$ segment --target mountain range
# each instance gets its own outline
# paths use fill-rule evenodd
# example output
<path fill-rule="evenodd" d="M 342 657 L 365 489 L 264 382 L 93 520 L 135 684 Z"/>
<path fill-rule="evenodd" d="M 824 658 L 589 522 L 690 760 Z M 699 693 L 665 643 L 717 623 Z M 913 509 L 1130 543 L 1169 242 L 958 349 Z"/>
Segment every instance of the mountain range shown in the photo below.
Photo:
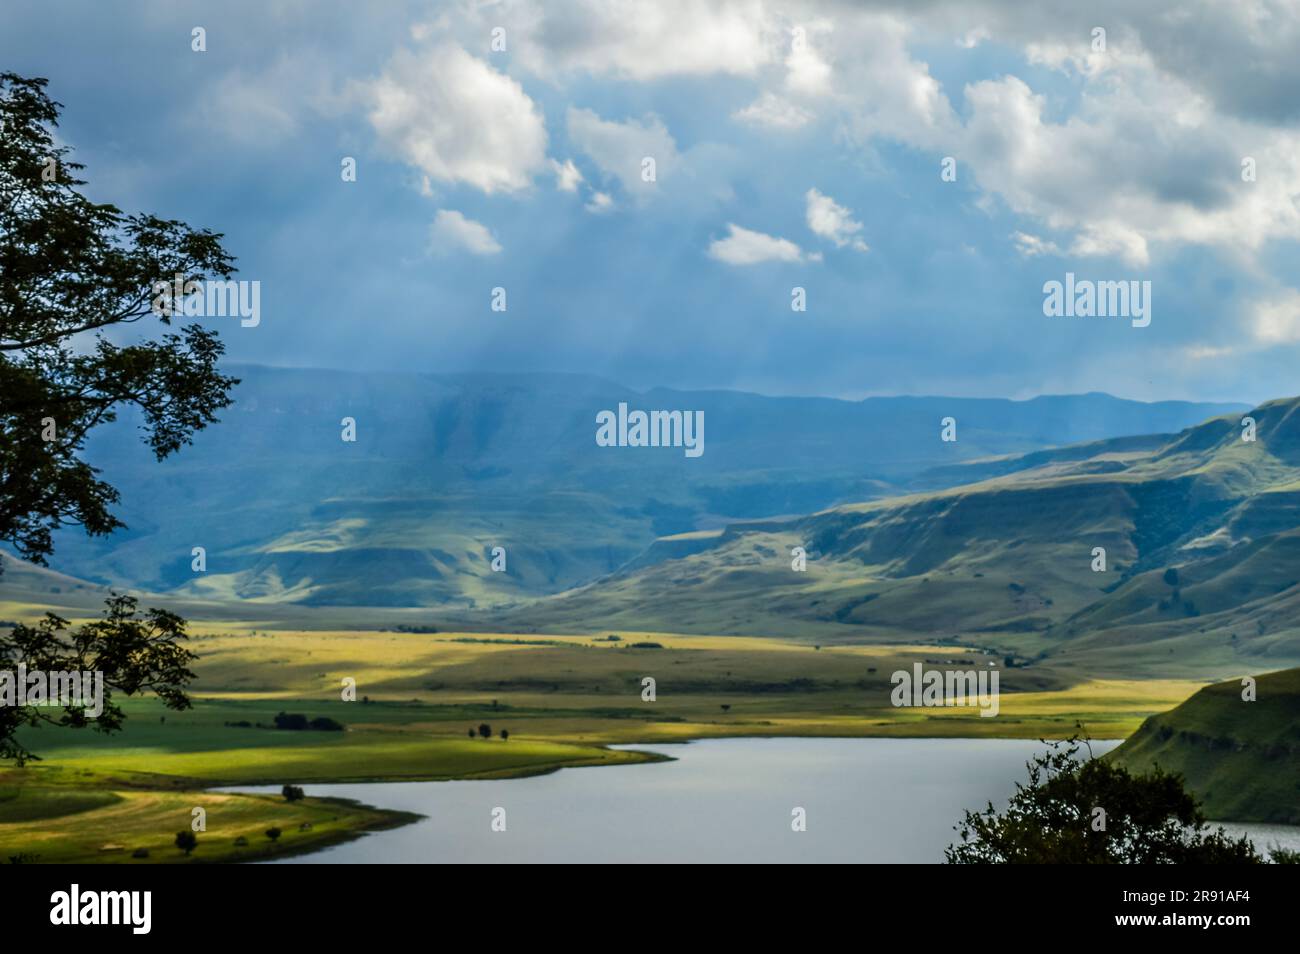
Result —
<path fill-rule="evenodd" d="M 954 484 L 941 489 L 837 506 L 794 518 L 736 523 L 661 539 L 642 557 L 593 584 L 532 602 L 502 621 L 561 631 L 580 625 L 715 633 L 797 635 L 849 642 L 939 638 L 1011 650 L 1012 665 L 1045 659 L 1095 675 L 1157 671 L 1169 677 L 1293 667 L 1300 656 L 1300 402 L 1287 398 L 1252 409 L 1253 431 L 1243 426 L 1241 413 L 1215 417 L 1174 434 L 1116 438 L 927 471 L 916 479 Z M 806 570 L 795 569 L 798 547 L 805 553 Z"/>
<path fill-rule="evenodd" d="M 589 376 L 546 374 L 498 375 L 375 374 L 246 366 L 231 369 L 241 380 L 223 420 L 197 435 L 193 445 L 159 464 L 137 438 L 130 415 L 94 434 L 87 457 L 122 494 L 121 514 L 128 529 L 92 539 L 71 528 L 58 534 L 54 569 L 84 580 L 196 598 L 338 606 L 417 606 L 482 609 L 561 592 L 698 546 L 689 535 L 759 520 L 950 486 L 1073 443 L 1172 430 L 1242 407 L 1174 402 L 1146 404 L 1094 393 L 1019 401 L 936 397 L 881 397 L 855 401 L 758 395 L 724 391 L 635 391 Z M 596 415 L 622 403 L 634 408 L 704 412 L 706 452 L 693 460 L 674 448 L 596 446 Z M 492 572 L 492 548 L 504 548 L 505 572 Z M 955 420 L 956 441 L 940 440 L 944 418 Z M 193 570 L 195 547 L 203 547 L 204 572 Z M 345 418 L 352 421 L 356 440 L 344 440 Z"/>

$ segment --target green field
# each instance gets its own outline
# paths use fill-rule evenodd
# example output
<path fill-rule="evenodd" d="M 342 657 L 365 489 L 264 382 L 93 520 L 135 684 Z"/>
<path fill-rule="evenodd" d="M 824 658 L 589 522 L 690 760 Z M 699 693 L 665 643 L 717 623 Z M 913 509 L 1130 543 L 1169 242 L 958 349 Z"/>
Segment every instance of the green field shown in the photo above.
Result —
<path fill-rule="evenodd" d="M 22 738 L 43 760 L 0 771 L 0 858 L 34 854 L 37 861 L 179 862 L 187 859 L 171 842 L 197 805 L 208 809 L 208 828 L 191 860 L 236 860 L 318 848 L 366 829 L 409 821 L 409 817 L 314 798 L 292 804 L 275 797 L 213 793 L 212 786 L 367 780 L 400 780 L 523 776 L 562 768 L 625 764 L 660 758 L 647 753 L 609 749 L 608 744 L 761 735 L 1062 737 L 1082 721 L 1093 738 L 1124 738 L 1149 715 L 1173 707 L 1202 685 L 1188 680 L 1079 680 L 1068 671 L 1037 667 L 1002 669 L 1001 710 L 997 718 L 981 718 L 977 709 L 898 709 L 889 704 L 890 674 L 918 662 L 937 667 L 986 668 L 993 657 L 963 646 L 825 646 L 770 639 L 620 632 L 619 638 L 327 631 L 233 632 L 205 623 L 191 641 L 199 655 L 192 710 L 172 712 L 150 697 L 125 700 L 128 722 L 120 734 L 45 728 L 25 731 Z M 345 731 L 299 731 L 271 728 L 279 712 L 334 719 Z M 356 680 L 356 702 L 341 699 L 344 677 Z M 656 680 L 656 700 L 642 700 L 642 679 Z M 492 727 L 491 739 L 468 737 L 483 722 Z M 285 833 L 274 845 L 262 833 L 274 824 Z M 131 857 L 138 847 L 149 850 L 148 858 Z"/>

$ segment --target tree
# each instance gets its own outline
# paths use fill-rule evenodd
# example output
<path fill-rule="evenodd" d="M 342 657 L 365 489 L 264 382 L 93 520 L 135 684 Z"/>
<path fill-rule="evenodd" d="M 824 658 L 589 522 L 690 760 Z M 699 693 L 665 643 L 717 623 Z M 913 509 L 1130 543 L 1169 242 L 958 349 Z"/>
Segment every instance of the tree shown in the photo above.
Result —
<path fill-rule="evenodd" d="M 478 733 L 483 739 L 487 739 L 491 737 L 492 731 L 490 725 L 486 723 L 481 723 L 478 728 Z"/>
<path fill-rule="evenodd" d="M 227 392 L 238 380 L 219 374 L 215 363 L 225 349 L 216 335 L 198 324 L 130 344 L 111 344 L 102 331 L 153 317 L 170 326 L 171 316 L 156 313 L 154 284 L 180 275 L 184 284 L 233 274 L 233 259 L 223 251 L 220 235 L 144 214 L 126 215 L 113 205 L 93 203 L 77 189 L 86 183 L 73 174 L 85 167 L 68 159 L 70 148 L 54 143 L 60 105 L 45 94 L 46 81 L 0 72 L 0 284 L 0 520 L 0 537 L 25 557 L 41 564 L 52 550 L 51 531 L 70 523 L 102 535 L 123 525 L 108 510 L 119 496 L 80 456 L 89 431 L 115 419 L 118 408 L 133 405 L 141 411 L 146 439 L 158 460 L 175 452 L 231 402 Z M 69 349 L 68 340 L 93 335 L 93 345 Z"/>
<path fill-rule="evenodd" d="M 281 836 L 282 832 L 280 828 L 274 826 L 265 830 L 265 835 L 273 842 L 277 841 L 280 836 Z"/>
<path fill-rule="evenodd" d="M 188 856 L 194 851 L 197 846 L 198 841 L 194 833 L 189 830 L 182 830 L 176 834 L 175 841 L 176 847 L 181 850 Z"/>
<path fill-rule="evenodd" d="M 500 730 L 500 736 L 503 741 L 508 740 L 509 736 L 509 731 L 504 728 Z"/>
<path fill-rule="evenodd" d="M 19 764 L 39 758 L 15 737 L 19 728 L 48 724 L 80 728 L 92 725 L 98 732 L 113 732 L 120 728 L 126 715 L 112 699 L 115 689 L 129 696 L 146 690 L 155 693 L 170 709 L 181 710 L 191 707 L 183 688 L 195 675 L 187 666 L 197 656 L 182 644 L 188 638 L 185 620 L 165 610 L 153 609 L 139 614 L 135 598 L 116 594 L 108 600 L 103 619 L 69 630 L 69 621 L 49 612 L 36 626 L 16 625 L 8 635 L 0 635 L 0 660 L 13 667 L 25 666 L 28 672 L 59 673 L 102 673 L 102 699 L 93 700 L 83 681 L 82 697 L 61 706 L 0 704 L 0 758 L 17 760 Z M 97 701 L 101 711 L 95 718 L 92 711 Z"/>
<path fill-rule="evenodd" d="M 291 802 L 303 799 L 305 796 L 304 791 L 301 787 L 289 784 L 282 786 L 282 795 L 286 801 Z"/>
<path fill-rule="evenodd" d="M 287 713 L 282 711 L 273 718 L 274 724 L 277 729 L 300 731 L 307 729 L 309 724 L 306 715 L 294 713 L 295 714 Z"/>
<path fill-rule="evenodd" d="M 468 737 L 473 740 L 476 736 L 476 730 L 472 727 L 468 729 Z"/>
<path fill-rule="evenodd" d="M 127 407 L 138 412 L 144 438 L 158 460 L 176 452 L 232 402 L 227 393 L 238 382 L 216 370 L 224 348 L 215 334 L 196 323 L 149 338 L 140 322 L 154 318 L 169 327 L 178 296 L 156 294 L 155 285 L 180 279 L 182 293 L 211 278 L 229 278 L 234 261 L 222 248 L 220 235 L 147 214 L 126 214 L 113 205 L 93 202 L 79 191 L 82 167 L 54 137 L 61 105 L 47 97 L 45 80 L 0 71 L 0 368 L 0 540 L 34 563 L 44 564 L 52 549 L 52 532 L 70 524 L 98 536 L 123 526 L 110 510 L 120 496 L 82 457 L 87 436 Z M 184 620 L 156 609 L 136 621 L 134 601 L 114 595 L 108 602 L 105 620 L 63 636 L 67 622 L 51 615 L 35 627 L 23 627 L 0 648 L 0 660 L 10 665 L 70 662 L 85 642 L 115 668 L 115 686 L 128 694 L 150 688 L 175 709 L 189 705 L 182 688 L 190 677 L 176 641 L 184 637 Z M 33 722 L 31 713 L 0 716 L 0 757 L 31 757 L 12 737 L 16 727 Z M 123 714 L 115 708 L 97 721 L 100 729 L 118 728 Z M 85 725 L 84 714 L 65 709 L 61 724 Z M 135 328 L 127 342 L 118 333 L 111 342 L 104 332 Z"/>
<path fill-rule="evenodd" d="M 1137 863 L 1260 863 L 1262 859 L 1246 837 L 1234 840 L 1221 828 L 1210 830 L 1193 796 L 1185 790 L 1182 777 L 1159 770 L 1141 776 L 1101 759 L 1079 759 L 1080 741 L 1078 737 L 1050 744 L 1052 749 L 1028 763 L 1029 783 L 1018 784 L 1006 810 L 1000 815 L 990 803 L 984 812 L 967 812 L 957 829 L 961 840 L 945 849 L 948 863 Z"/>

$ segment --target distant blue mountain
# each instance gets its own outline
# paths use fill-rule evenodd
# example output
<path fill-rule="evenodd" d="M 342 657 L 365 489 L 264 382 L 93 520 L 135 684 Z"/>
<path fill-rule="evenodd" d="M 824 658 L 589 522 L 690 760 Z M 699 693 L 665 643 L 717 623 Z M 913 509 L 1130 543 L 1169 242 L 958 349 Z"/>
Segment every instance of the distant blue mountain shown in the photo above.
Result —
<path fill-rule="evenodd" d="M 1012 400 L 929 397 L 878 397 L 857 401 L 661 389 L 639 392 L 590 376 L 554 374 L 388 374 L 241 366 L 235 404 L 179 454 L 159 464 L 139 441 L 128 416 L 94 437 L 88 456 L 122 495 L 120 512 L 129 527 L 107 538 L 88 539 L 72 529 L 60 533 L 52 566 L 68 574 L 107 583 L 225 598 L 255 598 L 344 605 L 487 605 L 565 589 L 624 566 L 660 537 L 777 515 L 813 512 L 833 505 L 970 479 L 962 464 L 983 458 L 1030 453 L 1082 441 L 1175 431 L 1247 405 L 1126 401 L 1102 393 Z M 704 412 L 704 453 L 692 459 L 679 447 L 603 447 L 596 445 L 596 415 L 624 403 L 630 410 Z M 489 565 L 494 545 L 506 549 L 506 571 L 494 573 Z M 940 441 L 941 419 L 955 418 L 957 441 Z M 205 548 L 206 573 L 191 570 L 194 547 Z M 356 442 L 341 440 L 344 417 L 355 420 Z"/>

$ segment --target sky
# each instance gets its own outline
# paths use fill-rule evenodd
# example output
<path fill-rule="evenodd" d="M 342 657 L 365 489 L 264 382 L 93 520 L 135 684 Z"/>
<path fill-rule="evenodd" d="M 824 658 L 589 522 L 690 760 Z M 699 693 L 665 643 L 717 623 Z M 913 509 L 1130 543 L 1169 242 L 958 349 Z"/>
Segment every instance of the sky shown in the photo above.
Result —
<path fill-rule="evenodd" d="M 772 3 L 765 0 L 371 3 L 254 0 L 120 3 L 10 0 L 0 10 L 0 68 L 50 79 L 49 93 L 65 105 L 59 138 L 74 149 L 92 198 L 222 232 L 244 280 L 260 282 L 261 321 L 255 328 L 217 317 L 231 361 L 375 371 L 591 372 L 633 387 L 729 388 L 797 395 L 937 394 L 1002 398 L 1103 390 L 1122 397 L 1255 402 L 1300 393 L 1300 6 L 1293 2 L 930 2 Z M 1044 283 L 1080 280 L 1150 282 L 1150 321 L 1044 315 Z M 493 311 L 493 289 L 505 289 L 505 311 Z"/>

